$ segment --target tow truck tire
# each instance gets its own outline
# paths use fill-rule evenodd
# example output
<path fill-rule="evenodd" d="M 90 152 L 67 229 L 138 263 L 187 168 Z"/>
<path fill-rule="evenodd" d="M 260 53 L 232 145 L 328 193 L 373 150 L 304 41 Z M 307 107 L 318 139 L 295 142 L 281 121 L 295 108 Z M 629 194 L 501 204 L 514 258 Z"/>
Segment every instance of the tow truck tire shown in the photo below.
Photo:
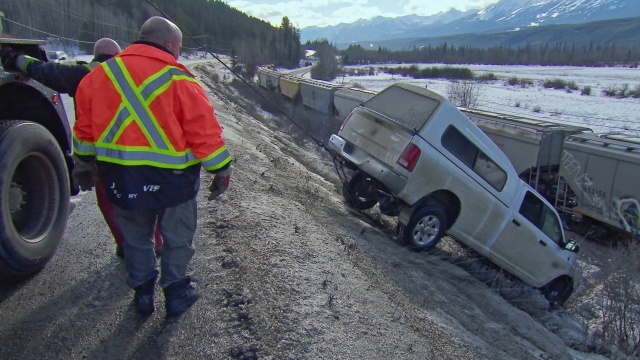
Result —
<path fill-rule="evenodd" d="M 4 275 L 28 275 L 40 271 L 53 256 L 63 236 L 69 214 L 70 200 L 69 176 L 63 154 L 56 140 L 46 128 L 34 122 L 19 120 L 5 120 L 0 123 L 0 273 Z"/>
<path fill-rule="evenodd" d="M 376 181 L 365 173 L 361 172 L 357 172 L 348 182 L 343 184 L 342 194 L 347 204 L 352 207 L 358 210 L 366 210 L 375 206 L 378 202 Z"/>
<path fill-rule="evenodd" d="M 419 252 L 428 250 L 436 246 L 444 235 L 448 223 L 446 213 L 440 204 L 430 204 L 416 210 L 412 215 L 407 226 L 401 227 L 400 231 L 401 237 L 405 245 L 411 250 Z"/>

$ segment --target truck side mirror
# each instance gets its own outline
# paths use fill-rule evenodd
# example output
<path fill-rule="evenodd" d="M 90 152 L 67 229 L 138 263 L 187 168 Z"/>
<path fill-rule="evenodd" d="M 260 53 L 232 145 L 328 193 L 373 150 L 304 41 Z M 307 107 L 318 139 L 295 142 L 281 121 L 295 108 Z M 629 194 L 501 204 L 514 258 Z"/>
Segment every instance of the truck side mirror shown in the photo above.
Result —
<path fill-rule="evenodd" d="M 571 252 L 578 253 L 579 249 L 579 245 L 576 241 L 572 240 L 570 240 L 565 244 L 564 249 L 569 251 Z"/>

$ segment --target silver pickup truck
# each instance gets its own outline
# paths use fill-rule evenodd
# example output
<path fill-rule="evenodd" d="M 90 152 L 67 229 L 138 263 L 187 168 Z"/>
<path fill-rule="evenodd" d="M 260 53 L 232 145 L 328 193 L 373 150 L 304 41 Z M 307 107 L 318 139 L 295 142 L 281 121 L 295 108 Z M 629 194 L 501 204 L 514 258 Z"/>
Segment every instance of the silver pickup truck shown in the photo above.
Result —
<path fill-rule="evenodd" d="M 457 241 L 474 249 L 502 268 L 543 292 L 548 301 L 561 304 L 571 295 L 578 281 L 579 272 L 573 252 L 578 251 L 576 242 L 566 240 L 559 216 L 554 207 L 521 179 L 504 153 L 452 103 L 436 93 L 418 86 L 396 83 L 386 88 L 356 108 L 347 116 L 338 133 L 331 136 L 329 148 L 336 152 L 353 174 L 343 187 L 344 200 L 351 206 L 361 210 L 371 208 L 377 204 L 382 213 L 398 217 L 398 233 L 405 244 L 413 250 L 421 251 L 434 247 L 446 233 Z"/>

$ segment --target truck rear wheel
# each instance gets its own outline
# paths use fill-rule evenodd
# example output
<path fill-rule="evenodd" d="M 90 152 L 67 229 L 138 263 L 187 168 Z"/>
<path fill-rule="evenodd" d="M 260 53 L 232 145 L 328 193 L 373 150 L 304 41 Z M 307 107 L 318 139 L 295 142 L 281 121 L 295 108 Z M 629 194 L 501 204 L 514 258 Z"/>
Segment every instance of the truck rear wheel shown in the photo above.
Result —
<path fill-rule="evenodd" d="M 401 228 L 401 236 L 404 243 L 408 248 L 414 251 L 422 251 L 427 250 L 435 246 L 441 239 L 444 235 L 448 222 L 445 212 L 441 205 L 435 204 L 429 204 L 415 211 L 412 215 L 407 226 Z"/>
<path fill-rule="evenodd" d="M 46 128 L 33 122 L 17 120 L 0 122 L 0 273 L 7 275 L 26 275 L 35 273 L 41 270 L 54 254 L 63 236 L 69 214 L 70 198 L 69 176 L 63 154 L 56 140 Z"/>
<path fill-rule="evenodd" d="M 362 172 L 357 172 L 348 182 L 343 184 L 342 194 L 348 205 L 358 210 L 366 210 L 371 208 L 378 203 L 377 192 L 378 188 L 376 180 Z"/>

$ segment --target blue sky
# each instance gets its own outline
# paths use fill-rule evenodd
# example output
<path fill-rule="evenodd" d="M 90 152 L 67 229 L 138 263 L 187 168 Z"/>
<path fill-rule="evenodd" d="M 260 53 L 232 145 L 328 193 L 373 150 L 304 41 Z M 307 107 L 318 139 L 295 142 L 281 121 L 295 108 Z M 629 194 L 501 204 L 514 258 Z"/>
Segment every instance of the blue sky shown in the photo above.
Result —
<path fill-rule="evenodd" d="M 312 26 L 318 26 L 322 27 L 342 23 L 350 23 L 360 19 L 368 19 L 378 16 L 394 17 L 412 14 L 425 16 L 434 14 L 454 8 L 464 11 L 473 8 L 482 8 L 490 4 L 498 2 L 498 0 L 349 0 L 301 0 L 297 1 L 281 0 L 227 0 L 227 4 L 253 16 L 269 22 L 276 26 L 280 26 L 283 16 L 287 16 L 295 27 L 301 28 Z"/>

